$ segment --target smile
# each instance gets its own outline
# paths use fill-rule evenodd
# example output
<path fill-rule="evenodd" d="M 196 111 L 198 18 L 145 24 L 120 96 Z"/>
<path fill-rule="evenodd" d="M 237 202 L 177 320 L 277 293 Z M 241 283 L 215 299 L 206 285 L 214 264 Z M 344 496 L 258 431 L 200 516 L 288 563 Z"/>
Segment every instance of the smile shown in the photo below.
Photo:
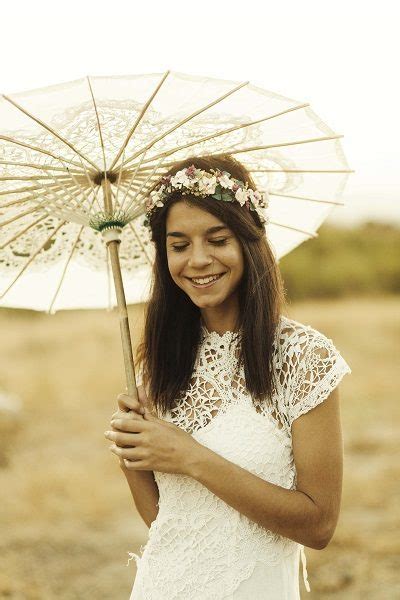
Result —
<path fill-rule="evenodd" d="M 220 280 L 225 274 L 226 273 L 222 273 L 216 276 L 210 277 L 204 279 L 204 283 L 201 283 L 202 279 L 201 278 L 197 278 L 193 279 L 192 278 L 188 278 L 194 287 L 199 288 L 208 288 L 210 287 Z"/>

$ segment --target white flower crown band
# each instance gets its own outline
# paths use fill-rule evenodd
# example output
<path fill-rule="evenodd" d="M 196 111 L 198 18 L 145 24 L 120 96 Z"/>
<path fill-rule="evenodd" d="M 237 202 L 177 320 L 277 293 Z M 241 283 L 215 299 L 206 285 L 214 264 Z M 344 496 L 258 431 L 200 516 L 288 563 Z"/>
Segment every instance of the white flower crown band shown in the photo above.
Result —
<path fill-rule="evenodd" d="M 240 205 L 256 212 L 262 224 L 267 224 L 270 220 L 261 209 L 268 207 L 268 192 L 260 192 L 248 188 L 248 184 L 234 178 L 226 171 L 210 169 L 210 172 L 196 168 L 193 164 L 179 171 L 174 175 L 163 176 L 155 189 L 151 192 L 146 205 L 146 213 L 143 225 L 150 227 L 150 217 L 158 208 L 163 206 L 172 192 L 179 190 L 184 194 L 189 193 L 196 196 L 204 197 L 209 196 L 216 199 L 226 201 L 238 201 Z"/>

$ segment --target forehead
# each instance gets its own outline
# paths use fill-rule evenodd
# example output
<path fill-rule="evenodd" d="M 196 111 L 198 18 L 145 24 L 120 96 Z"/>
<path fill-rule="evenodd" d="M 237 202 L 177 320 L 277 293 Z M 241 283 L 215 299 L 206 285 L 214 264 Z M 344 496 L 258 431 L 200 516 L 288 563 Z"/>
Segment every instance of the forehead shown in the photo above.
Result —
<path fill-rule="evenodd" d="M 166 230 L 167 236 L 172 232 L 178 231 L 189 235 L 193 235 L 205 233 L 207 229 L 218 226 L 222 227 L 227 225 L 218 218 L 208 212 L 197 207 L 191 206 L 184 202 L 177 202 L 172 206 L 168 212 L 166 222 Z"/>

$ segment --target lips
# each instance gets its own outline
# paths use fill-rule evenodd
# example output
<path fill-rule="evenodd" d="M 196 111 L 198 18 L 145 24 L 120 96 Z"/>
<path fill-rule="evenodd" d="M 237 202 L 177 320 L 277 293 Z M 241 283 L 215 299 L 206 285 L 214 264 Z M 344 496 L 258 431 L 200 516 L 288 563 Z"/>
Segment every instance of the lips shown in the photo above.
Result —
<path fill-rule="evenodd" d="M 198 289 L 206 289 L 214 285 L 221 280 L 226 273 L 227 272 L 219 274 L 218 273 L 219 276 L 211 281 L 207 283 L 201 284 L 196 283 L 189 278 L 188 278 L 192 285 L 194 287 Z"/>
<path fill-rule="evenodd" d="M 206 279 L 210 277 L 213 277 L 225 274 L 225 272 L 221 272 L 223 273 L 216 273 L 204 276 L 200 275 L 201 276 L 187 277 L 187 278 L 192 281 L 194 279 Z"/>

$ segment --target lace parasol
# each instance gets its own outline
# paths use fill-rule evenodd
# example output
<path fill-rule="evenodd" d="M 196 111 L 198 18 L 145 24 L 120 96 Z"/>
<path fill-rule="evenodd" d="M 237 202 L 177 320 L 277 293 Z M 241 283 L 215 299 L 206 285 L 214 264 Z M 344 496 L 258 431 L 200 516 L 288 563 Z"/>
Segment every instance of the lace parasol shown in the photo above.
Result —
<path fill-rule="evenodd" d="M 173 164 L 191 156 L 230 153 L 250 171 L 260 191 L 267 191 L 269 199 L 267 235 L 278 260 L 307 239 L 315 237 L 318 228 L 335 206 L 343 204 L 341 197 L 350 171 L 338 135 L 315 114 L 308 104 L 241 82 L 168 71 L 163 74 L 157 73 L 123 76 L 97 76 L 0 97 L 0 305 L 50 311 L 71 308 L 111 308 L 118 303 L 121 312 L 126 367 L 130 372 L 128 388 L 132 390 L 133 372 L 125 299 L 129 303 L 146 301 L 150 288 L 150 276 L 154 253 L 147 228 L 142 225 L 147 191 Z"/>

